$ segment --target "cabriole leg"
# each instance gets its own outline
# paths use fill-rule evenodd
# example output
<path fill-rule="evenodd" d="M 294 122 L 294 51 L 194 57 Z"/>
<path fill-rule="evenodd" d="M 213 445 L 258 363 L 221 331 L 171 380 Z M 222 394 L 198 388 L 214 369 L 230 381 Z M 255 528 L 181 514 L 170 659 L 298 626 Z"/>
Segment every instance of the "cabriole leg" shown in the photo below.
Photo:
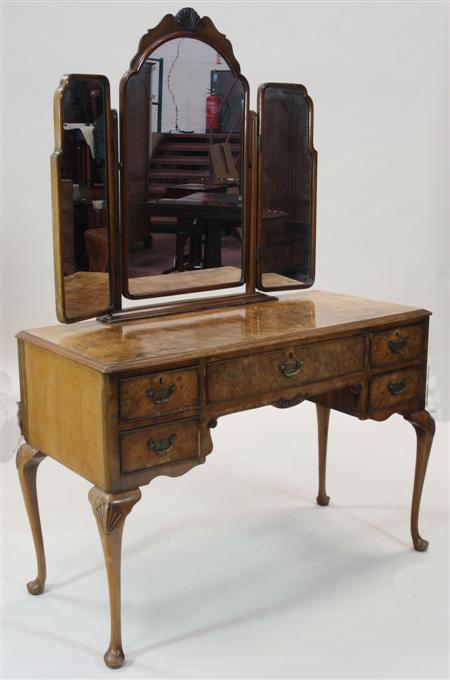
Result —
<path fill-rule="evenodd" d="M 404 416 L 413 426 L 416 430 L 417 440 L 416 462 L 413 494 L 411 512 L 411 532 L 415 550 L 423 552 L 427 550 L 429 542 L 420 536 L 418 527 L 418 523 L 420 504 L 424 481 L 430 452 L 435 430 L 435 422 L 431 415 L 425 410 Z"/>
<path fill-rule="evenodd" d="M 121 549 L 123 529 L 125 519 L 135 504 L 141 497 L 140 489 L 114 494 L 108 494 L 93 486 L 89 493 L 89 500 L 92 506 L 101 538 L 105 561 L 108 583 L 110 604 L 111 630 L 110 644 L 104 656 L 105 664 L 112 668 L 118 668 L 122 666 L 124 659 L 121 636 L 121 585 L 120 581 L 121 561 Z"/>
<path fill-rule="evenodd" d="M 44 589 L 46 577 L 46 564 L 42 532 L 38 504 L 36 484 L 36 479 L 37 469 L 39 465 L 46 456 L 38 450 L 34 449 L 25 442 L 19 449 L 16 456 L 16 464 L 18 471 L 20 483 L 34 542 L 36 554 L 38 571 L 36 579 L 27 583 L 28 592 L 33 595 L 38 595 L 42 593 Z"/>
<path fill-rule="evenodd" d="M 328 430 L 330 412 L 330 408 L 316 403 L 318 430 L 318 445 L 319 467 L 319 489 L 317 499 L 317 503 L 322 506 L 327 506 L 330 499 L 326 492 L 326 464 L 327 452 Z"/>

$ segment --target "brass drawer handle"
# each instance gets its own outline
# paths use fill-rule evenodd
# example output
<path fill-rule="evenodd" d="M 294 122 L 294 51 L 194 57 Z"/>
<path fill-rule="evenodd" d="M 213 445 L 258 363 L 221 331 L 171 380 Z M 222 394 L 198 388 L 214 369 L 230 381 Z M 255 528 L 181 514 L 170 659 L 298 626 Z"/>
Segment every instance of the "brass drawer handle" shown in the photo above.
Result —
<path fill-rule="evenodd" d="M 404 338 L 404 339 L 396 341 L 394 340 L 389 340 L 388 345 L 389 348 L 393 353 L 398 354 L 403 351 L 403 349 L 407 346 L 408 342 L 408 338 Z"/>
<path fill-rule="evenodd" d="M 396 383 L 390 382 L 387 384 L 389 391 L 394 395 L 395 395 L 399 394 L 405 390 L 407 383 L 407 381 L 408 380 L 404 379 Z"/>
<path fill-rule="evenodd" d="M 163 404 L 169 402 L 171 396 L 177 389 L 175 384 L 172 384 L 166 387 L 164 386 L 159 387 L 155 390 L 149 389 L 146 392 L 147 396 L 156 404 Z"/>
<path fill-rule="evenodd" d="M 297 375 L 303 365 L 303 360 L 299 359 L 300 360 L 287 361 L 279 364 L 279 368 L 282 374 L 286 377 L 291 377 Z"/>
<path fill-rule="evenodd" d="M 159 455 L 163 455 L 171 451 L 173 447 L 177 440 L 176 434 L 173 434 L 168 437 L 155 440 L 152 439 L 148 440 L 147 444 L 155 453 Z"/>

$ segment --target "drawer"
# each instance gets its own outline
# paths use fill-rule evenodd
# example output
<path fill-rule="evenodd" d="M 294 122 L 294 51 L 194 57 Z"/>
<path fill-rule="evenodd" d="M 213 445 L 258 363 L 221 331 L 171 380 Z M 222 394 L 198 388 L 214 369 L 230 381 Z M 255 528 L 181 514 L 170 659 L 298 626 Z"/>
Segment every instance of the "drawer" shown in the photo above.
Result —
<path fill-rule="evenodd" d="M 199 451 L 199 431 L 200 427 L 198 419 L 188 419 L 121 432 L 121 473 L 128 473 L 164 464 L 198 457 Z"/>
<path fill-rule="evenodd" d="M 161 415 L 168 413 L 173 413 L 198 405 L 198 368 L 188 368 L 186 369 L 172 370 L 121 380 L 119 385 L 120 419 L 124 421 L 138 418 Z"/>
<path fill-rule="evenodd" d="M 373 411 L 379 408 L 387 407 L 419 397 L 423 397 L 423 391 L 424 381 L 422 381 L 423 373 L 423 369 L 418 368 L 416 369 L 407 369 L 380 375 L 372 379 L 370 385 L 370 393 L 369 410 Z"/>
<path fill-rule="evenodd" d="M 414 324 L 416 325 L 404 326 L 385 331 L 374 333 L 372 337 L 371 348 L 371 366 L 378 367 L 408 360 L 410 361 L 421 356 L 424 350 L 425 328 L 425 324 Z"/>
<path fill-rule="evenodd" d="M 217 402 L 256 395 L 295 386 L 302 385 L 360 371 L 364 369 L 364 340 L 362 336 L 304 346 L 293 346 L 289 348 L 208 364 L 208 399 L 213 402 Z"/>

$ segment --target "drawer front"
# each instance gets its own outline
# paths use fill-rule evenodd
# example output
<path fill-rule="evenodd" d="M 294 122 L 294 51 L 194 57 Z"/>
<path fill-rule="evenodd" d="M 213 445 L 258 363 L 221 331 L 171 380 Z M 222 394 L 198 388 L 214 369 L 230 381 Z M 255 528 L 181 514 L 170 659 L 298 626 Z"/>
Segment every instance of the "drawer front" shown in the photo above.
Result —
<path fill-rule="evenodd" d="M 370 395 L 369 410 L 373 411 L 379 408 L 387 407 L 419 397 L 423 396 L 423 369 L 418 368 L 416 369 L 409 369 L 383 374 L 372 379 L 370 385 Z"/>
<path fill-rule="evenodd" d="M 371 366 L 378 367 L 408 360 L 410 361 L 421 356 L 424 350 L 425 332 L 425 324 L 414 325 L 395 328 L 382 332 L 374 333 L 372 337 L 371 350 Z"/>
<path fill-rule="evenodd" d="M 335 341 L 300 347 L 293 346 L 285 349 L 209 364 L 208 369 L 208 399 L 213 402 L 217 402 L 260 394 L 298 385 L 302 385 L 359 371 L 364 368 L 364 339 L 360 336 Z"/>
<path fill-rule="evenodd" d="M 168 413 L 174 413 L 190 407 L 198 406 L 198 368 L 188 368 L 188 369 L 172 370 L 134 378 L 121 380 L 119 389 L 120 411 L 120 420 L 125 421 L 138 418 L 161 415 Z"/>
<path fill-rule="evenodd" d="M 191 419 L 171 422 L 165 424 L 130 430 L 121 433 L 121 473 L 128 473 L 172 462 L 195 458 L 199 455 L 199 419 Z"/>

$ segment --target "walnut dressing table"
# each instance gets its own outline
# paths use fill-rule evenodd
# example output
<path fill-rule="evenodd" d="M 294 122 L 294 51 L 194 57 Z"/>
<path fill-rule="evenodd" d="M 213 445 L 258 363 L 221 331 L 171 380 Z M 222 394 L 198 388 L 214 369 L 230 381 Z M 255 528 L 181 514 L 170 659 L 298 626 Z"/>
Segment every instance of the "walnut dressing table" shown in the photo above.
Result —
<path fill-rule="evenodd" d="M 122 666 L 120 583 L 121 540 L 125 519 L 141 496 L 140 488 L 159 475 L 177 476 L 204 462 L 213 447 L 211 433 L 220 416 L 263 406 L 290 408 L 306 400 L 316 402 L 319 440 L 319 479 L 317 503 L 328 505 L 325 481 L 329 413 L 331 408 L 361 419 L 382 420 L 399 413 L 414 426 L 417 434 L 416 466 L 411 511 L 411 532 L 415 550 L 425 552 L 429 543 L 418 532 L 419 506 L 435 425 L 425 406 L 429 311 L 319 291 L 294 292 L 277 298 L 258 291 L 310 288 L 314 280 L 315 250 L 316 157 L 312 141 L 312 103 L 303 85 L 269 84 L 259 88 L 258 114 L 248 111 L 248 88 L 228 41 L 208 19 L 187 8 L 165 18 L 142 38 L 137 53 L 121 83 L 121 143 L 118 151 L 116 115 L 109 107 L 109 84 L 104 76 L 66 75 L 55 95 L 56 148 L 52 158 L 52 176 L 57 312 L 59 320 L 70 324 L 19 332 L 18 336 L 21 394 L 21 425 L 26 442 L 17 453 L 17 466 L 37 555 L 38 575 L 27 587 L 33 596 L 44 592 L 46 568 L 36 489 L 37 467 L 48 455 L 94 484 L 89 494 L 104 552 L 110 597 L 111 638 L 104 662 L 113 669 Z M 181 186 L 209 181 L 223 189 L 223 177 L 208 162 L 221 157 L 234 168 L 232 212 L 215 222 L 215 240 L 227 265 L 213 267 L 206 257 L 208 227 L 200 212 L 183 217 L 149 208 Z M 190 292 L 245 284 L 245 293 L 122 309 L 121 297 L 152 297 L 181 291 Z M 200 119 L 184 102 L 185 92 L 195 92 L 193 78 L 210 78 L 217 107 Z M 104 224 L 93 227 L 88 213 L 74 214 L 83 200 L 101 201 Z M 86 248 L 92 240 L 84 236 L 94 230 L 97 241 L 106 243 L 107 263 L 100 271 L 94 265 L 102 260 Z M 94 130 L 94 153 L 75 130 L 88 125 Z M 167 96 L 166 70 L 171 69 L 176 97 Z M 159 94 L 157 115 L 153 112 L 156 90 Z M 217 70 L 218 54 L 223 58 L 223 68 Z M 119 175 L 122 201 L 117 200 Z M 174 256 L 177 267 L 166 267 Z"/>

